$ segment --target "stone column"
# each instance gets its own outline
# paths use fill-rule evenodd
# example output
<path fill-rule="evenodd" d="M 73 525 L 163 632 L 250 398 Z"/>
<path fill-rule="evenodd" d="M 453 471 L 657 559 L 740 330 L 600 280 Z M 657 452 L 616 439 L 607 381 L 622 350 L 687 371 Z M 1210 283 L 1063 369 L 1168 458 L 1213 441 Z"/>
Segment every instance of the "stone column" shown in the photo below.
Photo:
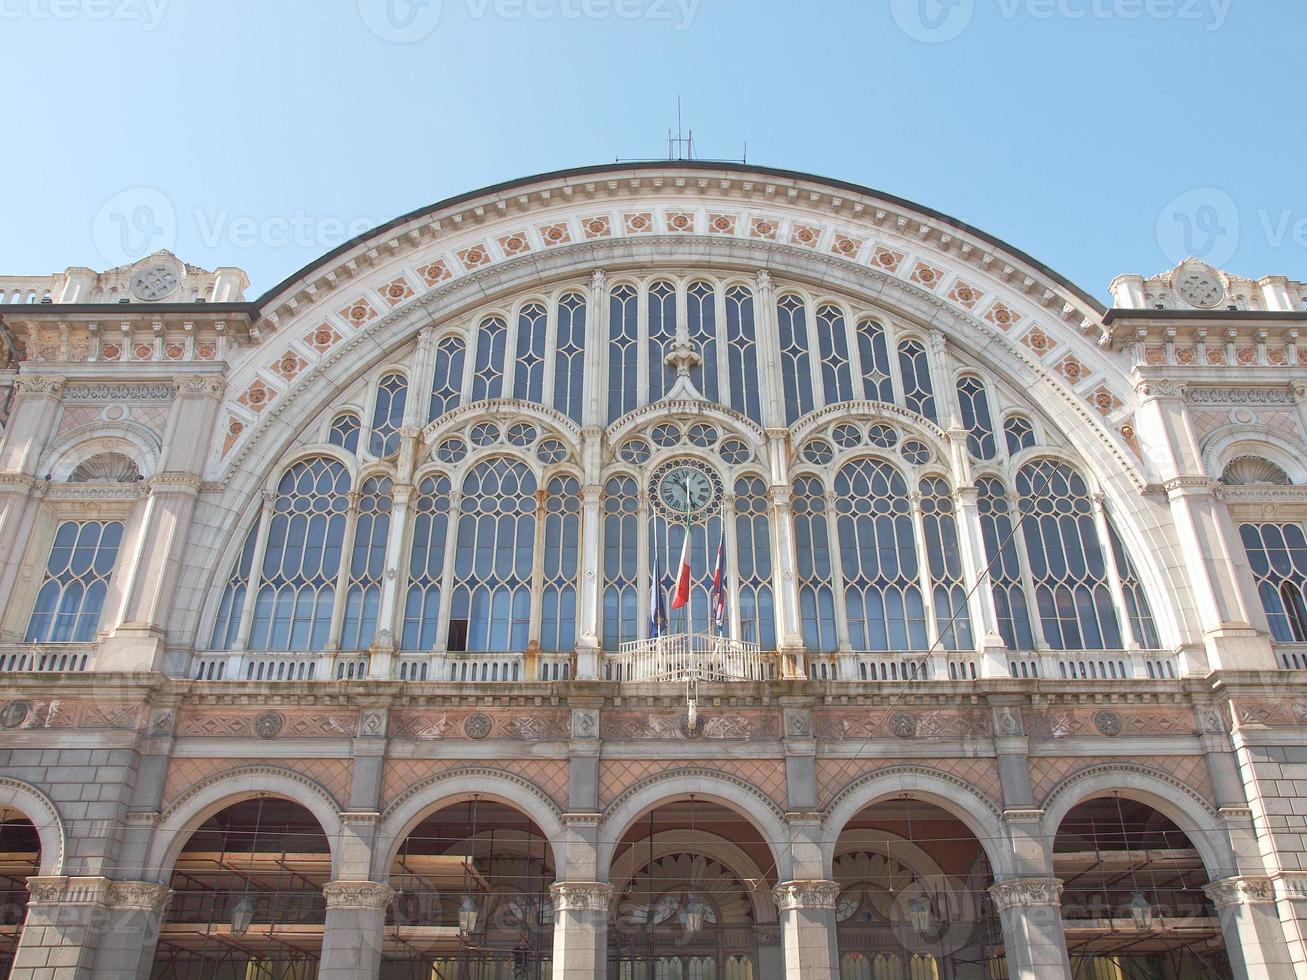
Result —
<path fill-rule="evenodd" d="M 607 921 L 612 889 L 607 882 L 556 882 L 549 888 L 554 909 L 552 980 L 607 980 Z"/>
<path fill-rule="evenodd" d="M 1072 976 L 1062 923 L 1060 899 L 1063 887 L 1061 880 L 1049 877 L 1009 879 L 995 883 L 989 890 L 1002 925 L 1009 980 L 1072 980 Z"/>
<path fill-rule="evenodd" d="M 97 950 L 91 975 L 94 980 L 134 980 L 150 976 L 160 929 L 171 892 L 166 884 L 140 881 L 115 881 L 109 885 L 104 933 Z"/>
<path fill-rule="evenodd" d="M 104 924 L 109 880 L 102 877 L 56 877 L 32 877 L 28 879 L 29 899 L 27 910 L 9 980 L 76 980 L 89 974 Z"/>
<path fill-rule="evenodd" d="M 1291 962 L 1276 904 L 1273 884 L 1269 878 L 1257 876 L 1238 876 L 1210 882 L 1202 888 L 1216 908 L 1234 975 L 1239 980 L 1286 980 L 1298 976 Z"/>
<path fill-rule="evenodd" d="M 321 955 L 318 973 L 319 980 L 372 980 L 379 975 L 387 907 L 394 896 L 393 888 L 371 881 L 341 881 L 331 881 L 322 889 L 327 903 Z"/>
<path fill-rule="evenodd" d="M 600 652 L 602 644 L 599 634 L 599 618 L 601 582 L 600 528 L 602 519 L 601 508 L 602 485 L 589 483 L 582 487 L 581 540 L 581 585 L 579 595 L 579 613 L 577 633 L 577 651 L 576 680 L 601 680 L 602 666 Z"/>
<path fill-rule="evenodd" d="M 839 980 L 839 962 L 835 923 L 835 909 L 840 887 L 835 881 L 816 879 L 786 881 L 777 885 L 772 892 L 780 913 L 780 925 L 784 962 L 784 980 Z"/>
<path fill-rule="evenodd" d="M 952 494 L 964 573 L 964 585 L 971 595 L 970 610 L 973 617 L 973 629 L 982 659 L 980 669 L 985 677 L 1006 677 L 1010 675 L 1006 646 L 999 632 L 993 592 L 993 579 L 989 572 L 989 556 L 985 548 L 982 522 L 979 511 L 979 492 L 973 481 L 956 488 Z"/>

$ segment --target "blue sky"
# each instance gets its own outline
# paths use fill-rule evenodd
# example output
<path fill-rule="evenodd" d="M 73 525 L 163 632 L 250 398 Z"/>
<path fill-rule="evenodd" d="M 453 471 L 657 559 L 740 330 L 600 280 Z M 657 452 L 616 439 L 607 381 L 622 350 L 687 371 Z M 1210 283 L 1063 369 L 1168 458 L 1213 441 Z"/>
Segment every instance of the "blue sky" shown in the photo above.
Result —
<path fill-rule="evenodd" d="M 1156 273 L 1190 250 L 1245 275 L 1307 277 L 1307 186 L 1302 179 L 1302 55 L 1307 39 L 1307 4 L 1275 0 L 428 0 L 411 7 L 406 0 L 264 0 L 0 0 L 0 82 L 6 95 L 8 145 L 0 161 L 0 274 L 48 274 L 73 264 L 102 268 L 149 240 L 200 266 L 237 265 L 249 271 L 255 296 L 359 229 L 457 193 L 510 178 L 571 166 L 664 155 L 679 93 L 701 157 L 739 157 L 747 140 L 749 161 L 863 183 L 950 213 L 1022 248 L 1101 298 L 1119 272 Z"/>

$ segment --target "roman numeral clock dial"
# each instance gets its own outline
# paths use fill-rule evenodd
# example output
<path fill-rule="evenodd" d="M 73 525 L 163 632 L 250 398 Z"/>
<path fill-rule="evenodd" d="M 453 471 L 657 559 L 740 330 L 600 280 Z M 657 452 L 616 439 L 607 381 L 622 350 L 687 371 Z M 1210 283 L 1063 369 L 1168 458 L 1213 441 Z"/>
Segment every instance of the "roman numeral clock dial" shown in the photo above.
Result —
<path fill-rule="evenodd" d="M 716 512 L 720 507 L 722 496 L 722 486 L 718 477 L 697 460 L 675 460 L 661 466 L 651 482 L 654 499 L 660 511 L 667 517 L 681 520 L 703 518 Z"/>

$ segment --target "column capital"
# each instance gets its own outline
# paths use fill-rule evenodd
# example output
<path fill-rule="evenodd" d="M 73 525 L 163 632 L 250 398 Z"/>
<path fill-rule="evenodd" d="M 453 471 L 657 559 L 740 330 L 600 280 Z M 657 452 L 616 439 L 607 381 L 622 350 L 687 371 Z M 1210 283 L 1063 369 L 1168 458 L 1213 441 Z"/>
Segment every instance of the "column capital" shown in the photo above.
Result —
<path fill-rule="evenodd" d="M 556 882 L 550 885 L 550 894 L 556 911 L 607 912 L 613 891 L 612 886 L 606 882 Z"/>
<path fill-rule="evenodd" d="M 353 881 L 342 880 L 328 882 L 323 888 L 327 909 L 348 909 L 383 910 L 387 908 L 395 893 L 390 886 L 370 881 Z"/>
<path fill-rule="evenodd" d="M 988 889 L 998 912 L 1014 907 L 1059 906 L 1064 885 L 1061 879 L 1051 878 L 1030 878 L 1010 879 L 997 882 Z"/>
<path fill-rule="evenodd" d="M 1184 383 L 1175 381 L 1154 379 L 1144 379 L 1136 383 L 1135 388 L 1136 395 L 1140 401 L 1163 398 L 1181 399 L 1185 397 L 1186 387 Z"/>
<path fill-rule="evenodd" d="M 1226 907 L 1259 903 L 1271 903 L 1275 901 L 1275 891 L 1273 883 L 1269 877 L 1257 876 L 1236 876 L 1210 882 L 1202 887 L 1204 892 L 1218 910 Z"/>
<path fill-rule="evenodd" d="M 773 889 L 773 897 L 780 911 L 792 911 L 802 909 L 835 909 L 840 890 L 839 884 L 834 881 L 819 879 L 783 881 Z"/>
<path fill-rule="evenodd" d="M 113 909 L 144 911 L 156 914 L 162 914 L 172 894 L 171 888 L 167 885 L 155 882 L 141 881 L 114 881 L 109 885 L 106 904 Z"/>
<path fill-rule="evenodd" d="M 104 905 L 111 883 L 109 879 L 102 877 L 35 876 L 27 878 L 30 905 Z"/>
<path fill-rule="evenodd" d="M 226 380 L 223 376 L 207 375 L 185 375 L 177 378 L 177 389 L 180 396 L 205 396 L 213 398 L 221 398 L 225 392 L 226 386 Z"/>
<path fill-rule="evenodd" d="M 21 393 L 28 394 L 45 394 L 54 397 L 59 397 L 66 383 L 66 379 L 62 376 L 50 375 L 31 375 L 20 373 L 15 377 L 14 383 Z"/>

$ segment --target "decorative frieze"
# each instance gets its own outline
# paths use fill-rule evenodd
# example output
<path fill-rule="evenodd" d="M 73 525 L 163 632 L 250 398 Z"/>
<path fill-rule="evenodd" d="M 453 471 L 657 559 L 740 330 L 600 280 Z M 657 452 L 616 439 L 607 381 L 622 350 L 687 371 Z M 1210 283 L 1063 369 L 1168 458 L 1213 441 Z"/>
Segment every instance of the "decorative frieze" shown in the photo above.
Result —
<path fill-rule="evenodd" d="M 1186 392 L 1187 402 L 1197 406 L 1224 406 L 1247 405 L 1270 406 L 1291 406 L 1295 403 L 1292 389 L 1286 387 L 1250 388 L 1189 387 Z"/>
<path fill-rule="evenodd" d="M 214 379 L 202 378 L 185 378 L 176 385 L 164 382 L 132 383 L 88 383 L 80 382 L 67 385 L 63 395 L 65 402 L 121 403 L 126 402 L 159 402 L 173 400 L 180 386 L 196 382 L 209 382 Z"/>
<path fill-rule="evenodd" d="M 996 910 L 1000 913 L 1010 908 L 1019 907 L 1060 906 L 1064 883 L 1058 878 L 1023 878 L 1003 880 L 988 888 Z"/>

